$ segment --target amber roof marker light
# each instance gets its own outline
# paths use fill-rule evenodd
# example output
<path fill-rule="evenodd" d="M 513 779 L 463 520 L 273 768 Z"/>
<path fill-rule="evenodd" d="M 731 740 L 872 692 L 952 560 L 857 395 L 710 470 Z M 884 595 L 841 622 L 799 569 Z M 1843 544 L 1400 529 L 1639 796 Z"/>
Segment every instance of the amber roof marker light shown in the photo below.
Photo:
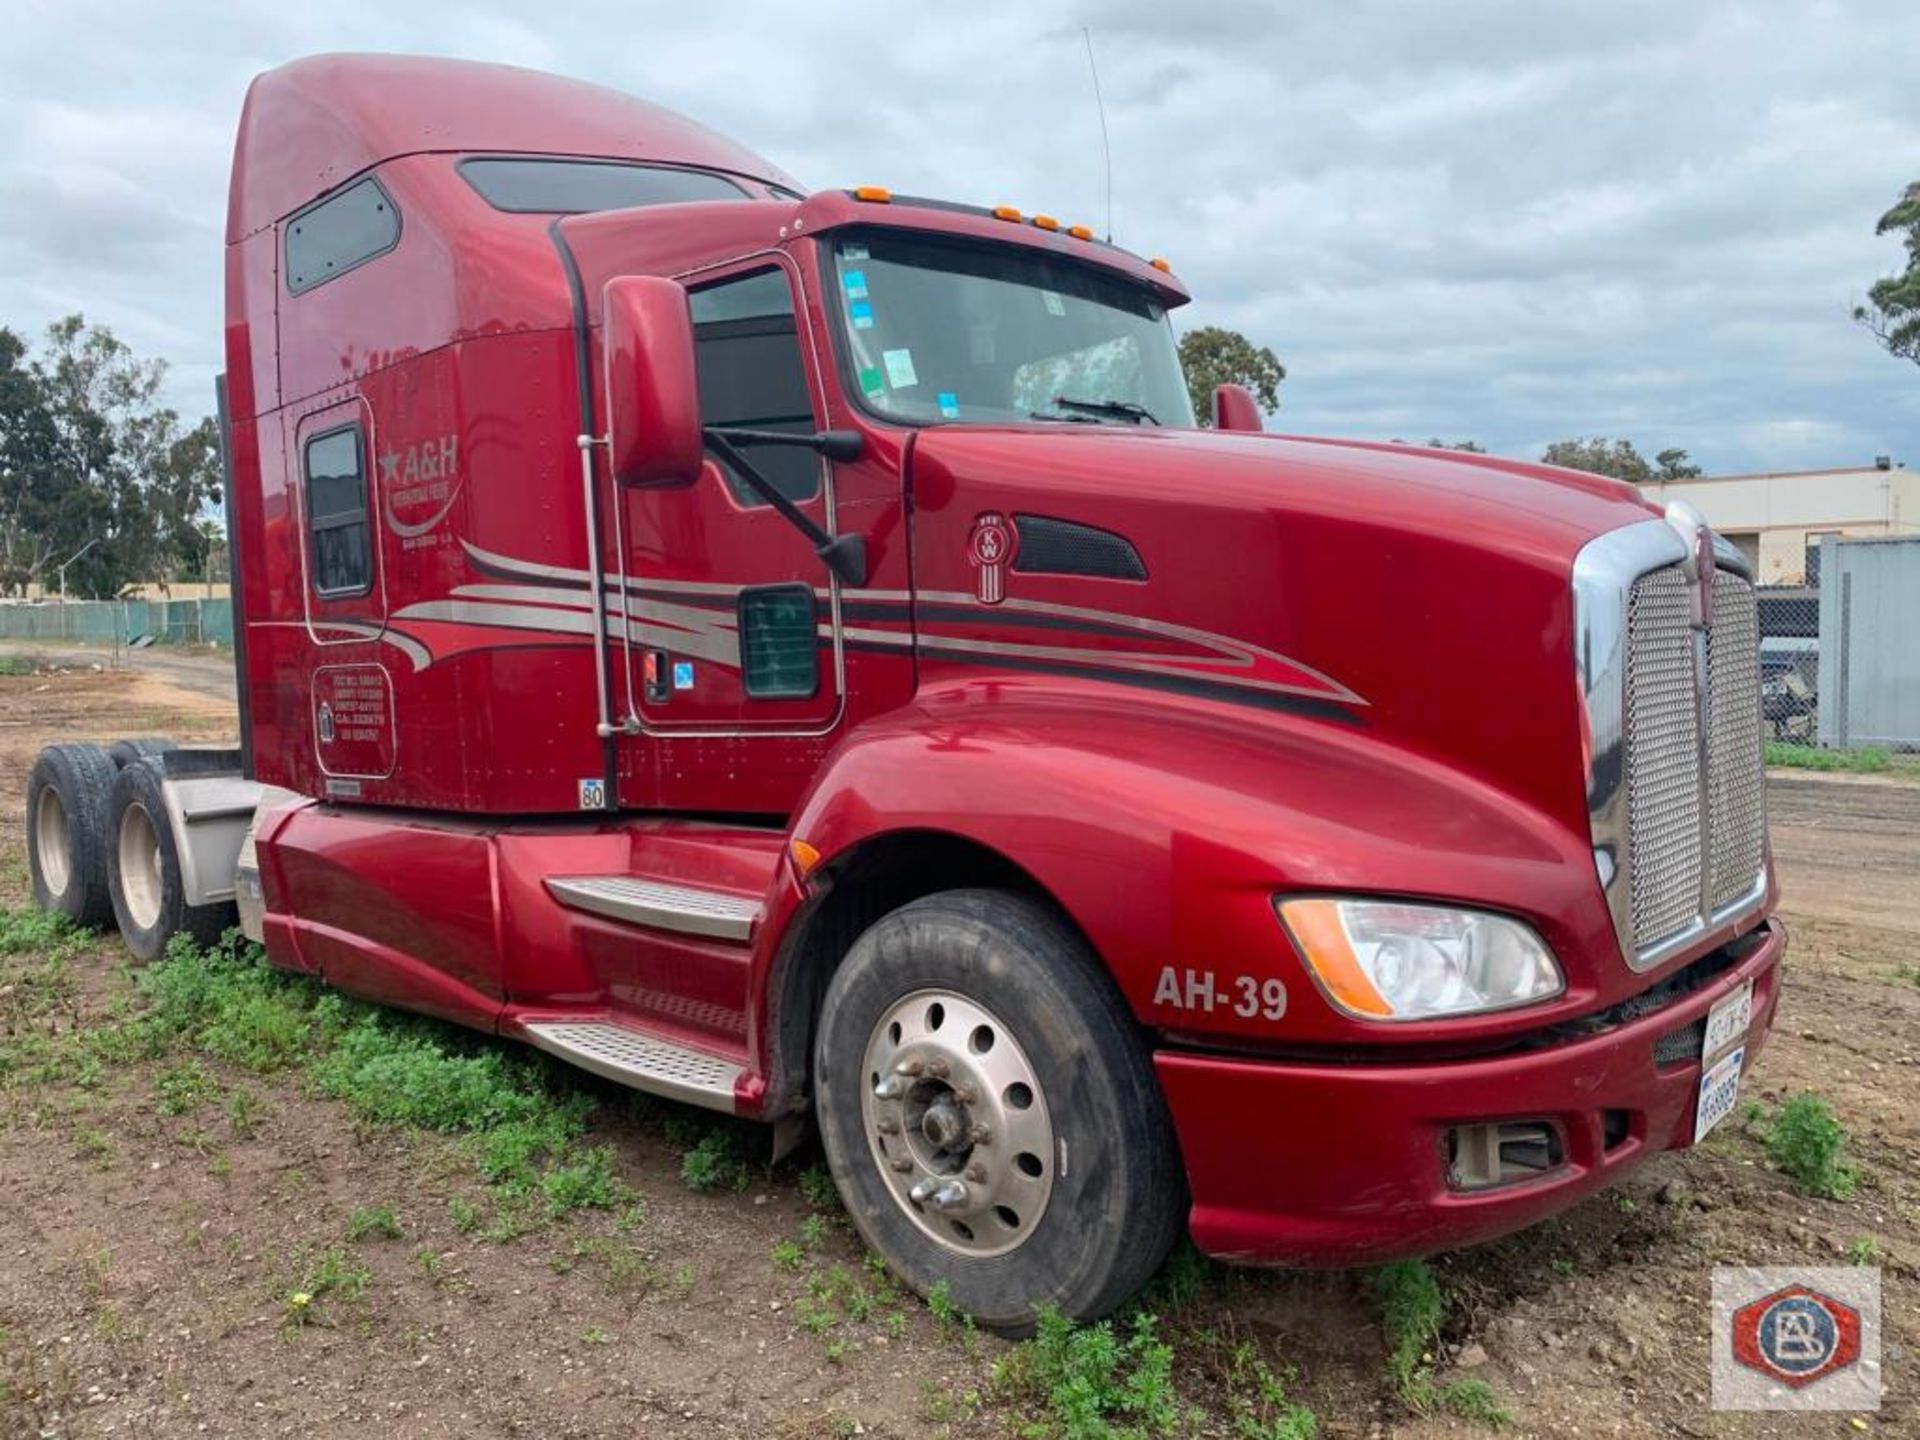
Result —
<path fill-rule="evenodd" d="M 867 185 L 855 187 L 851 193 L 855 200 L 870 203 L 891 203 L 893 197 L 890 189 L 880 186 Z"/>

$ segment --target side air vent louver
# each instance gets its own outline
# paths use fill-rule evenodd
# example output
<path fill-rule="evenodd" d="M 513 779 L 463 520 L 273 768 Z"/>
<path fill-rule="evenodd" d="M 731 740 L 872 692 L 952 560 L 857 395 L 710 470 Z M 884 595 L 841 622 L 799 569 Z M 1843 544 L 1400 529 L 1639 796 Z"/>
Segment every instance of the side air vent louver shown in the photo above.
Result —
<path fill-rule="evenodd" d="M 1147 570 L 1133 544 L 1123 536 L 1091 526 L 1044 516 L 1014 515 L 1019 544 L 1013 568 L 1017 573 L 1066 575 L 1141 581 L 1147 580 Z"/>

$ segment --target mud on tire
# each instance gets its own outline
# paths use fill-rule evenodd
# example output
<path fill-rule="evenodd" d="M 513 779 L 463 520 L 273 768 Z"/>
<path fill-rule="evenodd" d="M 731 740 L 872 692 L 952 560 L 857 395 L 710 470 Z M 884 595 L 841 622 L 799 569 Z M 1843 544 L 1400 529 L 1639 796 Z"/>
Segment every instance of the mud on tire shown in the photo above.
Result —
<path fill-rule="evenodd" d="M 26 827 L 32 887 L 36 904 L 45 911 L 60 914 L 82 926 L 100 927 L 112 922 L 113 912 L 108 893 L 106 818 L 115 768 L 107 751 L 93 744 L 59 744 L 43 748 L 30 775 L 27 798 Z"/>
<path fill-rule="evenodd" d="M 237 911 L 230 901 L 196 906 L 187 904 L 179 853 L 164 801 L 159 760 L 143 757 L 127 764 L 114 776 L 108 802 L 105 828 L 108 886 L 113 914 L 123 939 L 136 958 L 149 962 L 161 956 L 173 934 L 186 933 L 205 946 L 218 939 L 225 929 L 237 922 Z"/>
<path fill-rule="evenodd" d="M 855 1227 L 911 1287 L 923 1294 L 944 1282 L 955 1305 L 989 1328 L 1014 1335 L 1031 1330 L 1037 1308 L 1051 1304 L 1077 1320 L 1102 1316 L 1131 1296 L 1157 1269 L 1185 1219 L 1186 1191 L 1174 1135 L 1141 1032 L 1104 969 L 1067 922 L 1039 901 L 1005 891 L 949 891 L 916 901 L 882 918 L 862 935 L 829 981 L 816 1034 L 814 1071 L 819 1123 L 829 1163 Z"/>

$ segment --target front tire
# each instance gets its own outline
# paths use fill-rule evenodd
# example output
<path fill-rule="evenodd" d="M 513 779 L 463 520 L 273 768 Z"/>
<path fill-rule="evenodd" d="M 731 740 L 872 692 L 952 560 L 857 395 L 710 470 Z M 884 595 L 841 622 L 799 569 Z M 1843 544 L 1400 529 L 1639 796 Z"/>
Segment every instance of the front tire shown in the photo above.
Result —
<path fill-rule="evenodd" d="M 187 904 L 177 844 L 165 805 L 162 777 L 157 760 L 143 757 L 125 765 L 113 779 L 107 814 L 107 870 L 112 909 L 124 942 L 137 959 L 148 963 L 160 957 L 174 934 L 186 933 L 202 945 L 211 945 L 238 917 L 233 903 Z"/>
<path fill-rule="evenodd" d="M 1029 1331 L 1038 1309 L 1051 1304 L 1073 1319 L 1096 1319 L 1129 1298 L 1159 1266 L 1185 1217 L 1185 1190 L 1172 1129 L 1140 1032 L 1105 971 L 1071 927 L 1036 899 L 997 891 L 951 891 L 918 900 L 881 919 L 858 940 L 829 983 L 817 1032 L 814 1062 L 820 1128 L 832 1172 L 856 1228 L 910 1286 L 924 1295 L 943 1282 L 957 1307 L 1004 1334 Z"/>
<path fill-rule="evenodd" d="M 32 887 L 37 906 L 85 927 L 102 927 L 113 919 L 107 879 L 107 811 L 115 770 L 107 751 L 98 745 L 74 743 L 48 746 L 40 752 L 29 780 L 27 803 L 27 836 Z"/>

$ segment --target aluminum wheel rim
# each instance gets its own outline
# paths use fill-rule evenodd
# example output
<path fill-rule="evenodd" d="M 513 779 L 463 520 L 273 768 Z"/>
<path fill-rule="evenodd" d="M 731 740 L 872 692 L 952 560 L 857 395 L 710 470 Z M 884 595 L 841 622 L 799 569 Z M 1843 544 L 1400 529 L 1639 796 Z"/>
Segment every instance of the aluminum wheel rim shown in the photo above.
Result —
<path fill-rule="evenodd" d="M 71 826 L 66 807 L 55 789 L 50 785 L 43 788 L 37 803 L 35 817 L 35 841 L 41 877 L 50 895 L 64 895 L 72 877 Z"/>
<path fill-rule="evenodd" d="M 152 818 L 144 805 L 136 803 L 128 806 L 123 813 L 118 840 L 118 855 L 121 893 L 130 919 L 142 930 L 153 929 L 160 917 L 163 891 L 158 837 Z"/>
<path fill-rule="evenodd" d="M 862 1114 L 874 1159 L 894 1199 L 919 1229 L 947 1251 L 975 1258 L 1003 1255 L 1017 1248 L 1032 1234 L 1048 1206 L 1054 1182 L 1054 1137 L 1044 1094 L 1033 1066 L 1014 1034 L 993 1012 L 957 993 L 929 988 L 903 997 L 880 1017 L 865 1048 Z"/>

